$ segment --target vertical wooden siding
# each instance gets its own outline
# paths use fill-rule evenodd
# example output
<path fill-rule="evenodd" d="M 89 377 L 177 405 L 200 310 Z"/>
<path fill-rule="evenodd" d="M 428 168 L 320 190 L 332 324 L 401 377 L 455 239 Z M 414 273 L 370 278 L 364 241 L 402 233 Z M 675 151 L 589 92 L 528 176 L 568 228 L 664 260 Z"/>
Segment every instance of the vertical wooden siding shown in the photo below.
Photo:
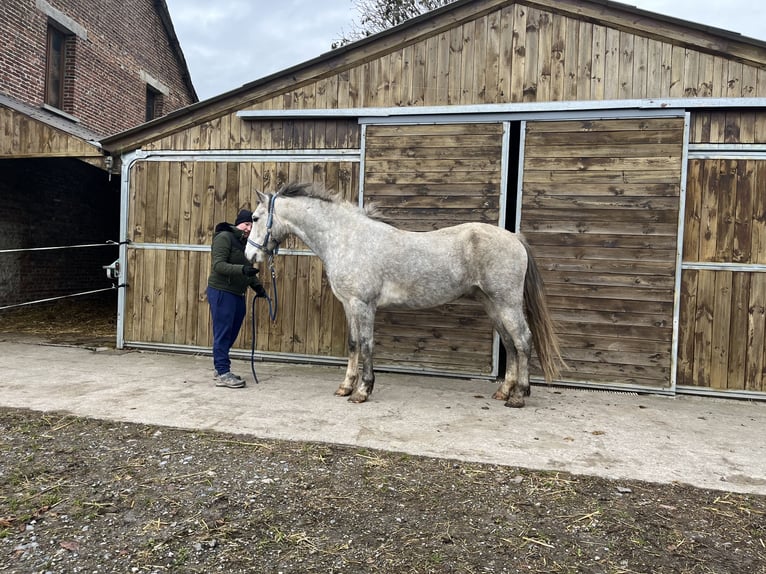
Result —
<path fill-rule="evenodd" d="M 678 384 L 722 390 L 766 391 L 766 272 L 752 272 L 722 265 L 723 269 L 685 269 L 682 274 Z M 766 160 L 749 160 L 706 159 L 689 161 L 684 240 L 684 263 L 743 264 L 766 265 Z"/>
<path fill-rule="evenodd" d="M 446 30 L 423 36 L 379 56 L 370 56 L 362 63 L 320 80 L 306 83 L 267 101 L 254 104 L 253 109 L 406 106 L 621 99 L 693 97 L 743 97 L 766 96 L 766 70 L 673 43 L 547 10 L 516 3 L 509 4 Z"/>
<path fill-rule="evenodd" d="M 477 104 L 694 97 L 766 97 L 766 70 L 680 45 L 546 10 L 518 3 L 509 4 L 438 33 L 424 34 L 381 55 L 373 54 L 359 59 L 364 61 L 337 72 L 324 70 L 319 77 L 242 104 L 242 109 L 324 109 Z M 280 120 L 254 122 L 241 120 L 233 112 L 150 144 L 143 149 L 284 149 L 298 149 L 301 141 L 307 148 L 342 147 L 355 137 L 346 121 L 309 123 Z M 756 141 L 766 141 L 766 131 L 761 122 Z M 712 129 L 717 129 L 717 115 L 713 113 Z"/>
<path fill-rule="evenodd" d="M 168 150 L 279 150 L 284 151 L 299 150 L 348 149 L 360 147 L 360 129 L 356 120 L 342 119 L 300 120 L 242 120 L 232 113 L 164 137 L 147 144 L 142 148 L 147 151 Z"/>
<path fill-rule="evenodd" d="M 127 342 L 158 343 L 176 345 L 211 346 L 211 327 L 205 292 L 210 269 L 210 252 L 192 249 L 188 246 L 210 246 L 216 223 L 233 220 L 239 208 L 255 208 L 253 190 L 274 191 L 285 182 L 296 180 L 317 182 L 339 191 L 351 201 L 358 199 L 358 164 L 350 162 L 310 163 L 141 161 L 135 164 L 131 176 L 129 227 L 132 244 L 128 249 L 128 286 L 126 294 L 125 337 Z M 277 269 L 280 310 L 276 323 L 268 321 L 268 310 L 264 301 L 258 300 L 257 350 L 269 352 L 343 357 L 346 338 L 345 318 L 324 277 L 321 263 L 314 255 L 306 254 L 284 255 L 277 259 Z M 252 339 L 250 329 L 243 329 L 235 347 L 249 350 Z M 161 245 L 141 249 L 145 243 Z M 263 270 L 264 281 L 268 282 L 269 274 Z M 293 243 L 284 247 L 301 249 Z M 248 297 L 248 314 L 252 298 Z"/>
<path fill-rule="evenodd" d="M 753 110 L 701 110 L 691 113 L 690 138 L 690 143 L 757 144 L 766 144 L 766 112 Z"/>
<path fill-rule="evenodd" d="M 564 357 L 571 369 L 562 375 L 564 380 L 660 387 L 670 386 L 674 289 L 684 118 L 658 118 L 592 121 L 532 122 L 526 125 L 521 230 L 526 235 L 541 266 L 560 335 Z"/>
<path fill-rule="evenodd" d="M 88 143 L 82 139 L 47 125 L 24 114 L 6 107 L 0 106 L 0 157 L 12 157 L 16 158 L 29 157 L 89 157 L 100 158 L 104 156 L 97 147 Z"/>
<path fill-rule="evenodd" d="M 379 208 L 380 218 L 400 228 L 412 231 L 428 231 L 469 221 L 478 221 L 498 225 L 500 214 L 502 152 L 502 124 L 452 124 L 438 125 L 368 126 L 366 135 L 364 201 Z M 493 367 L 493 327 L 480 304 L 471 300 L 462 300 L 428 311 L 380 311 L 376 320 L 376 354 L 378 362 L 448 372 L 491 374 Z"/>

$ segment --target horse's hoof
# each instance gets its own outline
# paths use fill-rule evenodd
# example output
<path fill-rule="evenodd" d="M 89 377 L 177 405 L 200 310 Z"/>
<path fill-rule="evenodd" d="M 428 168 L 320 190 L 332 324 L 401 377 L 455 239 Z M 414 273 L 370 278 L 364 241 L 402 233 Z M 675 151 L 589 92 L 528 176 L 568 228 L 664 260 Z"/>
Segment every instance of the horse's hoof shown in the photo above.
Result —
<path fill-rule="evenodd" d="M 346 389 L 341 387 L 334 392 L 335 396 L 344 397 L 350 395 L 352 391 L 352 389 Z"/>
<path fill-rule="evenodd" d="M 363 395 L 358 393 L 353 393 L 348 399 L 349 402 L 355 403 L 357 404 L 365 402 L 368 398 L 367 395 Z"/>
<path fill-rule="evenodd" d="M 508 396 L 508 395 L 498 390 L 492 395 L 492 399 L 499 400 L 503 400 L 503 401 L 507 400 Z"/>
<path fill-rule="evenodd" d="M 523 398 L 514 398 L 516 397 L 508 399 L 508 400 L 505 404 L 506 407 L 515 408 L 520 408 L 524 407 L 525 403 Z"/>

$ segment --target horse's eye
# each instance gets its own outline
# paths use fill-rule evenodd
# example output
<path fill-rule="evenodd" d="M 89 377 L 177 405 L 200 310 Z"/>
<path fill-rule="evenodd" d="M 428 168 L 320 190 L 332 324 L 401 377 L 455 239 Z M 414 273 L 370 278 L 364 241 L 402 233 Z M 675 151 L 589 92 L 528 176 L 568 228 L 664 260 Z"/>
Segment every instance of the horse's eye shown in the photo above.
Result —
<path fill-rule="evenodd" d="M 252 218 L 252 222 L 255 223 L 257 223 L 259 219 L 258 217 L 254 216 Z"/>

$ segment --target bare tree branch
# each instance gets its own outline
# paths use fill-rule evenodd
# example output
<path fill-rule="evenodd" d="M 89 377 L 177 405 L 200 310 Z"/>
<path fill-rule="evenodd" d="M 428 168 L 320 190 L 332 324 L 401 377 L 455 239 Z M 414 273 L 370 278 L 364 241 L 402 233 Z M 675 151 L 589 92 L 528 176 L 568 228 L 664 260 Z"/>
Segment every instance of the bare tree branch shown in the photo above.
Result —
<path fill-rule="evenodd" d="M 451 3 L 456 0 L 355 0 L 354 4 L 357 14 L 357 18 L 351 22 L 351 29 L 349 33 L 342 32 L 342 37 L 331 45 L 333 49 L 372 35 L 398 25 L 414 17 Z"/>

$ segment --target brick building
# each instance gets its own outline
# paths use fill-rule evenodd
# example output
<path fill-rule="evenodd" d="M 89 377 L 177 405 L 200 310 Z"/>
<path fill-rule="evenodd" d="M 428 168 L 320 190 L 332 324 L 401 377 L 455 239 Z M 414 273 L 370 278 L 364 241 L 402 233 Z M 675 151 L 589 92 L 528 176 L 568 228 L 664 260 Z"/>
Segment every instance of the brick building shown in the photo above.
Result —
<path fill-rule="evenodd" d="M 117 237 L 119 225 L 119 178 L 98 143 L 101 138 L 158 118 L 198 100 L 164 0 L 4 0 L 0 5 L 0 228 L 0 307 L 110 286 L 101 267 L 117 258 L 115 247 L 96 247 L 59 250 L 15 251 L 57 246 L 102 244 Z"/>

